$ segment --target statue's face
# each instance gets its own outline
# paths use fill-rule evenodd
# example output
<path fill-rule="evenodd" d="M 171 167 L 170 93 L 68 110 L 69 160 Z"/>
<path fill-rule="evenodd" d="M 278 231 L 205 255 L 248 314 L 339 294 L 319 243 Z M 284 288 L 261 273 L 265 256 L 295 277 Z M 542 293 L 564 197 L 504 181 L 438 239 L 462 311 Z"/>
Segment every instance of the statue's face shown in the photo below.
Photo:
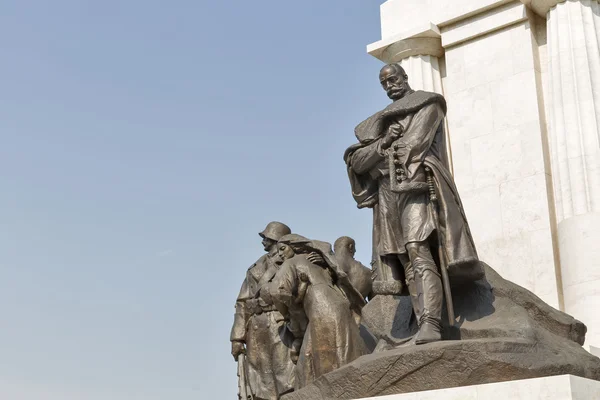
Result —
<path fill-rule="evenodd" d="M 354 243 L 350 242 L 348 245 L 349 252 L 354 256 L 356 252 L 355 245 Z"/>
<path fill-rule="evenodd" d="M 276 241 L 273 240 L 265 237 L 262 240 L 262 244 L 264 248 L 264 250 L 268 252 L 272 249 L 275 244 L 276 246 Z"/>
<path fill-rule="evenodd" d="M 287 244 L 281 243 L 278 247 L 278 253 L 282 260 L 286 260 L 292 258 L 295 254 L 294 249 L 293 251 L 292 247 Z"/>
<path fill-rule="evenodd" d="M 407 79 L 401 72 L 397 70 L 392 66 L 387 65 L 383 68 L 380 73 L 380 81 L 383 88 L 386 92 L 389 98 L 395 101 L 400 99 L 406 95 L 409 89 Z"/>

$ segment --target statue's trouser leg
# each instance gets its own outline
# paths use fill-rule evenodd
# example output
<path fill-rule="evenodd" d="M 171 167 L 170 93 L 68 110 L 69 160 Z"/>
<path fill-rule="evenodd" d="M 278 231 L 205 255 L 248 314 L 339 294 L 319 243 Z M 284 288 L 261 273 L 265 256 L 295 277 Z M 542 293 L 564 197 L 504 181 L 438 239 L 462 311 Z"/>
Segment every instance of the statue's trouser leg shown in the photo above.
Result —
<path fill-rule="evenodd" d="M 394 255 L 381 256 L 381 261 L 378 268 L 378 277 L 373 283 L 373 293 L 376 295 L 401 295 L 403 285 L 401 271 L 402 266 L 399 259 Z"/>
<path fill-rule="evenodd" d="M 440 276 L 433 258 L 428 244 L 424 242 L 413 242 L 406 245 L 414 278 L 414 285 L 417 296 L 417 300 L 421 313 L 419 327 L 420 325 L 419 333 L 416 339 L 417 344 L 427 343 L 434 341 L 441 340 L 441 317 L 443 298 L 443 289 Z"/>

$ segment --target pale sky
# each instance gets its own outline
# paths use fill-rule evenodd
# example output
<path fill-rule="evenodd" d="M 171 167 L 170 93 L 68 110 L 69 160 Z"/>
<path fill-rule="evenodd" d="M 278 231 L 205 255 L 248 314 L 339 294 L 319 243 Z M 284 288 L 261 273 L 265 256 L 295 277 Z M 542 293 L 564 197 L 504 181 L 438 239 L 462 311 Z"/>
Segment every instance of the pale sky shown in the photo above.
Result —
<path fill-rule="evenodd" d="M 10 400 L 163 400 L 236 399 L 236 365 L 230 355 L 229 335 L 235 299 L 247 268 L 263 253 L 258 233 L 271 219 L 286 222 L 298 234 L 331 242 L 343 234 L 357 239 L 358 258 L 367 265 L 370 259 L 371 212 L 355 208 L 342 158 L 345 148 L 354 142 L 353 126 L 389 102 L 378 84 L 379 61 L 365 53 L 366 44 L 379 40 L 379 1 L 351 0 L 258 1 L 56 0 L 11 0 L 0 3 L 0 189 L 0 398 Z"/>

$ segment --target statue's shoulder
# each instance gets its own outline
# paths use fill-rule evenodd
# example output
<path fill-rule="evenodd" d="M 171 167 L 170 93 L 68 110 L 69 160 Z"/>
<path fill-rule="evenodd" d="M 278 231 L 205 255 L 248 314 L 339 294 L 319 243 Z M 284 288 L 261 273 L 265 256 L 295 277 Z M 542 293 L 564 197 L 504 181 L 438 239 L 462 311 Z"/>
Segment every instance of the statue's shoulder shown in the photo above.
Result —
<path fill-rule="evenodd" d="M 251 271 L 257 268 L 263 266 L 266 262 L 267 264 L 268 255 L 266 254 L 264 254 L 255 262 L 248 267 L 248 271 Z"/>
<path fill-rule="evenodd" d="M 373 276 L 373 272 L 372 269 L 367 267 L 361 263 L 360 262 L 361 270 L 361 274 L 364 280 L 365 279 L 367 281 L 371 281 Z"/>
<path fill-rule="evenodd" d="M 347 149 L 344 156 L 346 160 L 348 155 L 357 149 L 372 142 L 383 134 L 385 129 L 389 124 L 389 119 L 394 118 L 402 118 L 410 114 L 416 113 L 426 106 L 433 104 L 438 104 L 442 109 L 445 115 L 447 109 L 445 100 L 442 94 L 433 92 L 419 90 L 406 95 L 400 99 L 395 101 L 382 110 L 374 114 L 357 125 L 355 129 L 355 135 L 359 142 L 359 145 L 354 145 Z"/>
<path fill-rule="evenodd" d="M 300 254 L 294 256 L 291 258 L 285 260 L 279 267 L 279 271 L 276 276 L 286 276 L 290 274 L 295 275 L 296 271 L 299 266 L 305 266 L 310 264 L 305 255 Z"/>
<path fill-rule="evenodd" d="M 446 109 L 446 103 L 445 98 L 441 94 L 433 92 L 418 90 L 391 104 L 382 112 L 386 116 L 397 116 L 415 113 L 429 105 L 436 104 L 440 105 L 445 113 Z"/>
<path fill-rule="evenodd" d="M 366 266 L 361 262 L 357 260 L 355 260 L 355 261 L 360 269 L 362 271 L 370 274 L 372 271 L 372 269 Z"/>
<path fill-rule="evenodd" d="M 439 93 L 422 90 L 418 90 L 414 92 L 413 92 L 411 96 L 407 96 L 409 98 L 412 96 L 413 98 L 418 99 L 428 100 L 439 101 L 439 99 L 444 99 L 443 95 L 439 94 Z"/>
<path fill-rule="evenodd" d="M 429 105 L 435 104 L 439 105 L 442 109 L 445 114 L 447 109 L 446 101 L 443 95 L 434 92 L 422 91 L 416 91 L 414 94 L 416 95 L 414 101 L 419 109 Z"/>
<path fill-rule="evenodd" d="M 355 259 L 353 259 L 350 263 L 349 267 L 350 267 L 353 273 L 358 274 L 362 276 L 371 275 L 372 271 L 371 269 L 367 267 L 359 261 Z"/>
<path fill-rule="evenodd" d="M 309 261 L 306 254 L 296 254 L 296 255 L 288 260 L 290 264 L 295 265 L 293 266 L 308 265 L 312 264 Z"/>

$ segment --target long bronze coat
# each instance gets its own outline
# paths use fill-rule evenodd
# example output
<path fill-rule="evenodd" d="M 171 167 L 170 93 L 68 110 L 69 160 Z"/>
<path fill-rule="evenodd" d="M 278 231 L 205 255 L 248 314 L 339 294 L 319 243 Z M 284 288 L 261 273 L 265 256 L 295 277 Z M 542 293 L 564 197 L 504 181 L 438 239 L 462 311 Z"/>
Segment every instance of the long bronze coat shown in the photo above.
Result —
<path fill-rule="evenodd" d="M 348 148 L 344 156 L 353 194 L 359 208 L 372 208 L 374 217 L 373 228 L 373 258 L 376 263 L 383 254 L 403 254 L 406 242 L 432 240 L 436 224 L 427 206 L 429 200 L 427 194 L 399 193 L 393 190 L 395 171 L 393 153 L 406 173 L 406 181 L 410 183 L 425 183 L 424 166 L 432 169 L 434 184 L 439 200 L 439 226 L 447 258 L 450 278 L 455 282 L 482 278 L 483 274 L 461 201 L 449 169 L 446 154 L 443 124 L 446 108 L 445 99 L 440 95 L 422 90 L 408 94 L 356 126 L 355 135 L 360 142 Z M 393 148 L 385 150 L 381 148 L 381 141 L 391 123 L 401 124 L 404 135 L 395 142 Z"/>
<path fill-rule="evenodd" d="M 248 269 L 247 273 L 236 302 L 236 310 L 230 341 L 242 341 L 246 343 L 247 377 L 253 396 L 258 399 L 277 400 L 283 394 L 290 391 L 294 388 L 294 366 L 290 357 L 290 349 L 293 337 L 287 328 L 282 314 L 272 305 L 267 304 L 261 295 L 261 290 L 275 275 L 279 268 L 275 261 L 276 257 L 275 252 L 263 256 Z"/>

